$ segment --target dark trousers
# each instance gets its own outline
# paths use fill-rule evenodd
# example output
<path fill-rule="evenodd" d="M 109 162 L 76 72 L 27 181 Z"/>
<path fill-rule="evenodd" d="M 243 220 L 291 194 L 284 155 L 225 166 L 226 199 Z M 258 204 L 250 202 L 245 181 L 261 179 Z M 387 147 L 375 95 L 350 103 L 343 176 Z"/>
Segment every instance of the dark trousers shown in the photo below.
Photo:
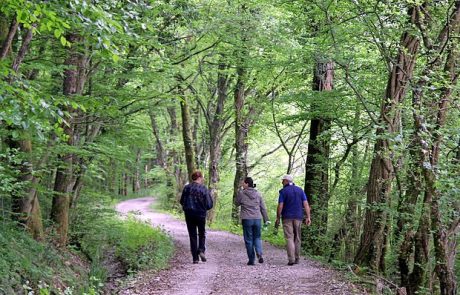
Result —
<path fill-rule="evenodd" d="M 206 235 L 205 226 L 206 222 L 206 218 L 202 217 L 185 214 L 185 218 L 189 235 L 190 241 L 190 247 L 193 258 L 194 261 L 198 261 L 198 255 L 200 252 L 204 253 L 206 249 L 205 245 Z M 198 240 L 197 238 L 198 235 Z"/>

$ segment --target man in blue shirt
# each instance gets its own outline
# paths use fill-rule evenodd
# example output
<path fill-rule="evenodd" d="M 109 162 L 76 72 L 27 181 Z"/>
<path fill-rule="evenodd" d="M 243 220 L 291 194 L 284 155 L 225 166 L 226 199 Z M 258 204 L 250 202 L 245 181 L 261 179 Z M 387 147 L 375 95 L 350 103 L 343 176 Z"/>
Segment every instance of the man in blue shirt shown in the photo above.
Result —
<path fill-rule="evenodd" d="M 288 265 L 298 264 L 300 258 L 301 236 L 301 228 L 302 220 L 304 219 L 303 210 L 305 210 L 306 216 L 305 223 L 307 226 L 311 224 L 310 213 L 310 209 L 306 195 L 302 189 L 293 183 L 293 177 L 290 175 L 284 175 L 282 179 L 283 188 L 279 192 L 279 196 L 275 226 L 275 227 L 279 227 L 280 219 L 282 217 L 284 235 L 287 242 Z"/>

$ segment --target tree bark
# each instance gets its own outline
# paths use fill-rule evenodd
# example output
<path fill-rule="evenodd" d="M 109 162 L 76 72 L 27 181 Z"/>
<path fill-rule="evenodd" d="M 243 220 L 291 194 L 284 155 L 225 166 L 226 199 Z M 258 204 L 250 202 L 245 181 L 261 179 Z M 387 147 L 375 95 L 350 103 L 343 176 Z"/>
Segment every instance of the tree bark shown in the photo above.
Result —
<path fill-rule="evenodd" d="M 381 263 L 384 252 L 384 237 L 387 233 L 384 230 L 388 221 L 387 218 L 387 213 L 384 209 L 388 205 L 393 177 L 393 166 L 391 156 L 391 149 L 389 137 L 394 136 L 399 129 L 400 121 L 400 112 L 399 107 L 405 96 L 407 89 L 407 85 L 412 76 L 415 65 L 416 58 L 420 42 L 418 37 L 409 32 L 404 32 L 401 37 L 400 48 L 390 73 L 386 89 L 385 97 L 382 101 L 380 114 L 378 122 L 379 124 L 376 133 L 377 140 L 374 147 L 374 154 L 369 175 L 364 226 L 358 250 L 354 262 L 359 265 L 366 266 L 376 272 L 384 272 L 384 267 Z M 409 9 L 410 24 L 415 24 L 419 16 L 417 14 L 419 10 L 413 7 Z"/>
<path fill-rule="evenodd" d="M 5 59 L 9 52 L 11 52 L 11 48 L 14 37 L 16 34 L 19 25 L 16 19 L 16 15 L 15 15 L 12 20 L 7 34 L 6 35 L 2 43 L 2 47 L 0 53 L 0 60 L 1 60 Z"/>
<path fill-rule="evenodd" d="M 12 210 L 20 224 L 24 226 L 33 234 L 34 238 L 39 240 L 43 238 L 43 227 L 40 208 L 36 188 L 40 180 L 33 176 L 33 166 L 31 157 L 32 151 L 32 141 L 26 133 L 21 127 L 9 127 L 12 129 L 16 129 L 20 135 L 19 139 L 8 138 L 7 143 L 10 148 L 18 150 L 24 158 L 18 166 L 20 173 L 18 182 L 25 184 L 25 189 L 18 194 L 13 193 Z M 21 46 L 18 53 L 12 62 L 12 68 L 15 73 L 19 73 L 19 68 L 23 61 L 26 54 L 30 47 L 36 25 L 32 25 L 22 42 Z M 2 51 L 0 53 L 0 60 L 5 59 L 12 45 L 13 38 L 16 33 L 18 25 L 15 17 L 11 24 L 7 35 L 3 43 Z M 11 83 L 13 78 L 11 75 L 8 81 Z"/>
<path fill-rule="evenodd" d="M 189 182 L 192 182 L 191 176 L 195 169 L 195 160 L 194 145 L 192 131 L 190 113 L 189 106 L 186 96 L 185 98 L 184 94 L 180 102 L 181 109 L 182 125 L 182 133 L 184 145 L 187 170 L 187 173 Z"/>
<path fill-rule="evenodd" d="M 135 168 L 134 183 L 134 192 L 137 193 L 140 191 L 141 187 L 140 182 L 141 184 L 140 177 L 141 157 L 141 149 L 137 149 L 136 156 Z"/>
<path fill-rule="evenodd" d="M 420 173 L 415 180 L 411 178 L 412 190 L 416 192 L 424 187 L 424 200 L 422 213 L 419 223 L 419 227 L 415 235 L 414 267 L 409 276 L 408 289 L 408 294 L 416 294 L 418 290 L 426 284 L 430 245 L 430 231 L 433 236 L 435 259 L 435 271 L 439 279 L 441 294 L 455 295 L 457 290 L 453 261 L 449 253 L 455 253 L 456 245 L 450 241 L 448 226 L 443 223 L 440 208 L 441 193 L 437 187 L 437 170 L 443 138 L 443 134 L 440 130 L 444 127 L 453 90 L 456 85 L 459 71 L 457 65 L 458 53 L 457 42 L 452 40 L 450 36 L 459 31 L 460 17 L 460 1 L 456 1 L 454 8 L 445 26 L 439 33 L 436 45 L 426 39 L 424 43 L 430 50 L 430 56 L 431 62 L 425 68 L 413 91 L 412 110 L 415 129 L 413 137 L 417 154 L 417 167 Z M 439 72 L 443 73 L 444 78 L 449 82 L 445 87 L 438 89 L 430 84 L 435 79 L 435 75 Z M 438 101 L 424 101 L 425 92 L 437 92 L 427 96 L 437 98 Z M 437 114 L 433 121 L 429 122 L 427 118 L 433 118 L 431 114 Z M 418 25 L 424 34 L 423 27 Z M 445 59 L 444 67 L 441 62 Z M 446 54 L 442 54 L 446 47 Z M 431 130 L 430 126 L 435 126 Z M 450 249 L 451 245 L 455 249 Z"/>
<path fill-rule="evenodd" d="M 209 169 L 209 190 L 214 204 L 217 204 L 219 198 L 218 191 L 218 184 L 220 180 L 219 173 L 219 164 L 222 151 L 221 142 L 224 130 L 224 118 L 223 118 L 225 102 L 227 100 L 228 76 L 224 72 L 226 68 L 225 64 L 220 64 L 217 81 L 217 102 L 212 119 L 212 122 L 208 123 L 210 140 L 209 145 L 209 154 L 210 158 Z M 209 211 L 208 219 L 211 224 L 215 219 L 216 205 Z"/>
<path fill-rule="evenodd" d="M 156 164 L 160 167 L 164 169 L 166 168 L 166 164 L 165 153 L 161 139 L 159 129 L 156 120 L 154 112 L 152 108 L 150 108 L 149 111 L 149 115 L 151 122 L 152 131 L 154 136 L 155 142 L 156 160 Z"/>
<path fill-rule="evenodd" d="M 331 122 L 330 118 L 324 117 L 316 117 L 311 120 L 310 127 L 310 135 L 306 162 L 305 183 L 305 191 L 311 208 L 312 220 L 312 226 L 304 231 L 303 237 L 305 249 L 315 255 L 322 255 L 324 248 L 324 237 L 326 233 L 328 218 L 329 184 L 329 175 L 328 168 L 329 150 L 330 152 L 328 134 L 331 126 Z M 331 91 L 333 87 L 334 63 L 331 61 L 317 61 L 313 77 L 313 91 Z"/>
<path fill-rule="evenodd" d="M 64 247 L 67 243 L 69 223 L 69 213 L 70 201 L 73 185 L 73 154 L 68 153 L 59 156 L 60 165 L 57 169 L 56 174 L 53 199 L 51 213 L 51 219 L 55 224 L 58 237 L 57 244 Z M 70 99 L 74 95 L 79 93 L 83 88 L 83 82 L 80 75 L 82 63 L 82 55 L 75 47 L 69 48 L 69 55 L 63 64 L 68 68 L 64 71 L 63 94 Z M 67 122 L 62 125 L 64 133 L 67 137 L 67 145 L 72 146 L 74 143 L 74 116 L 72 108 L 68 108 L 70 115 Z M 77 44 L 81 41 L 81 37 L 76 34 L 68 34 L 67 39 L 73 44 Z"/>
<path fill-rule="evenodd" d="M 255 109 L 252 105 L 245 113 L 244 106 L 246 101 L 245 96 L 245 83 L 244 81 L 246 74 L 245 70 L 240 66 L 237 70 L 237 82 L 234 94 L 235 124 L 235 152 L 236 168 L 233 191 L 232 214 L 232 219 L 235 224 L 239 224 L 239 217 L 238 208 L 236 205 L 236 199 L 242 181 L 248 174 L 248 164 L 247 160 L 248 152 L 248 144 L 247 140 L 250 126 L 252 125 L 252 121 L 251 117 L 254 115 Z"/>

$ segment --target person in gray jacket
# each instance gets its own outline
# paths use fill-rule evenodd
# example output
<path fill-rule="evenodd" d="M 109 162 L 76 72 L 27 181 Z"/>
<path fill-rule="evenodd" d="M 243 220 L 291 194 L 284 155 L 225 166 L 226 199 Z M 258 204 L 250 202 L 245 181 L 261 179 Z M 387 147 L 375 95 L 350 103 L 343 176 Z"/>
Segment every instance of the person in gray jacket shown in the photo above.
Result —
<path fill-rule="evenodd" d="M 248 257 L 248 261 L 247 265 L 254 265 L 256 255 L 260 264 L 264 262 L 262 254 L 263 254 L 261 236 L 261 219 L 263 218 L 264 223 L 269 222 L 265 205 L 261 195 L 255 188 L 255 185 L 251 177 L 246 177 L 242 183 L 243 189 L 238 193 L 236 203 L 237 206 L 241 206 L 241 211 L 240 216 L 242 220 L 243 232 L 244 239 Z"/>

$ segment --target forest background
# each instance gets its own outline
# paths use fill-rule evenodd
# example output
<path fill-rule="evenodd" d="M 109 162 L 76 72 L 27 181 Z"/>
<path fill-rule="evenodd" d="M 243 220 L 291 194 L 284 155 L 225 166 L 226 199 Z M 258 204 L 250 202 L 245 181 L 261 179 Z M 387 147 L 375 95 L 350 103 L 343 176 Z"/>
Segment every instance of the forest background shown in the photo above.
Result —
<path fill-rule="evenodd" d="M 216 206 L 209 215 L 210 226 L 238 231 L 238 210 L 233 203 L 242 178 L 252 176 L 264 196 L 270 215 L 274 219 L 281 175 L 294 174 L 295 182 L 306 190 L 312 210 L 312 226 L 303 233 L 304 253 L 343 267 L 352 264 L 355 272 L 383 278 L 409 294 L 456 294 L 460 271 L 456 255 L 460 225 L 460 130 L 458 72 L 460 1 L 389 0 L 299 1 L 263 0 L 238 1 L 126 0 L 100 1 L 96 0 L 44 1 L 7 0 L 0 3 L 0 206 L 1 220 L 0 291 L 73 289 L 95 293 L 107 275 L 102 262 L 108 248 L 132 270 L 164 266 L 172 250 L 171 240 L 132 219 L 121 223 L 110 208 L 115 199 L 146 193 L 157 197 L 165 210 L 177 210 L 180 192 L 192 170 L 203 169 Z M 60 264 L 81 252 L 91 261 L 90 275 L 72 263 Z M 56 282 L 51 265 L 69 271 Z M 282 245 L 282 238 L 265 231 L 265 238 Z"/>

